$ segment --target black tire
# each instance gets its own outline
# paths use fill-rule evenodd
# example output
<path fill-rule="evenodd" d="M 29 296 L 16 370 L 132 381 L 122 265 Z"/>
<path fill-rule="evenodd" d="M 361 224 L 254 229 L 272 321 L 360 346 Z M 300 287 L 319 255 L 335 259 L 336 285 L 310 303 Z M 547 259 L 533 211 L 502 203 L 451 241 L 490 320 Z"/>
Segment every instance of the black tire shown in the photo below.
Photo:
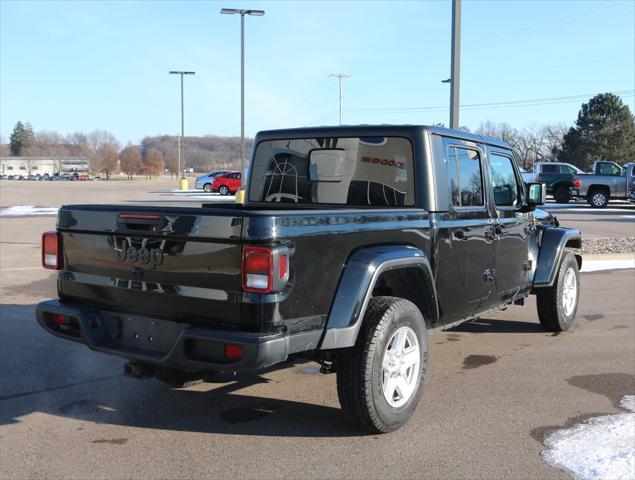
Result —
<path fill-rule="evenodd" d="M 227 186 L 224 185 L 219 188 L 219 193 L 222 195 L 229 195 L 230 192 Z"/>
<path fill-rule="evenodd" d="M 561 261 L 553 287 L 543 288 L 537 289 L 537 309 L 540 322 L 545 330 L 551 332 L 560 332 L 569 330 L 574 320 L 577 310 L 580 293 L 580 277 L 578 264 L 573 253 L 567 252 Z M 575 279 L 576 287 L 573 308 L 568 311 L 564 306 L 565 280 L 570 269 Z"/>
<path fill-rule="evenodd" d="M 407 422 L 413 413 L 420 399 L 425 381 L 428 359 L 428 348 L 426 326 L 422 314 L 411 301 L 394 297 L 373 297 L 369 304 L 355 346 L 344 351 L 341 356 L 337 372 L 337 389 L 341 406 L 353 422 L 372 433 L 385 433 L 396 430 Z M 384 379 L 383 363 L 385 352 L 395 332 L 402 327 L 408 327 L 416 336 L 419 347 L 419 366 L 417 374 L 412 380 L 414 389 L 404 404 L 398 407 L 391 406 L 385 398 L 382 387 Z"/>
<path fill-rule="evenodd" d="M 608 205 L 610 197 L 609 193 L 603 189 L 594 189 L 588 194 L 587 201 L 592 207 L 599 208 L 604 208 Z"/>
<path fill-rule="evenodd" d="M 205 183 L 207 184 L 204 184 L 203 190 L 208 193 L 210 193 L 212 190 L 212 185 L 209 183 Z"/>
<path fill-rule="evenodd" d="M 556 202 L 559 203 L 565 204 L 567 203 L 571 200 L 571 196 L 569 192 L 569 188 L 565 186 L 558 186 L 555 190 L 553 195 Z"/>
<path fill-rule="evenodd" d="M 193 372 L 170 368 L 161 368 L 156 371 L 155 375 L 157 379 L 173 388 L 186 388 L 200 384 L 209 381 L 214 376 L 216 372 L 211 370 L 202 372 Z"/>

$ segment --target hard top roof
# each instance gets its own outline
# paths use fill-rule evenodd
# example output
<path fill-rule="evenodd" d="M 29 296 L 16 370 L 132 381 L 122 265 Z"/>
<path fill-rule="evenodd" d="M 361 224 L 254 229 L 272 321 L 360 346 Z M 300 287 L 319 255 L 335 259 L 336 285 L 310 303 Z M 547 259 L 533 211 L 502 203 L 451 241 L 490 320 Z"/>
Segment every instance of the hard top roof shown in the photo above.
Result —
<path fill-rule="evenodd" d="M 426 131 L 430 133 L 464 139 L 470 141 L 506 148 L 511 148 L 506 142 L 496 138 L 483 136 L 462 130 L 458 130 L 435 126 L 418 125 L 402 124 L 404 125 L 382 124 L 376 125 L 364 124 L 362 125 L 327 126 L 313 127 L 308 127 L 260 131 L 257 136 L 261 139 L 266 138 L 292 138 L 344 136 L 392 135 L 416 135 Z"/>

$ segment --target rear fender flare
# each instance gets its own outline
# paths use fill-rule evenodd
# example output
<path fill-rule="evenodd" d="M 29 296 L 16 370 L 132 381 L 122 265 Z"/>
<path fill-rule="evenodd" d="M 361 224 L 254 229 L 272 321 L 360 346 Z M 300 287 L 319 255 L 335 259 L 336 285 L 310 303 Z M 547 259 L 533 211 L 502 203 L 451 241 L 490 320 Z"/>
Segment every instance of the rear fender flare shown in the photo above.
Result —
<path fill-rule="evenodd" d="M 427 322 L 435 322 L 439 315 L 437 297 L 434 279 L 429 261 L 424 252 L 417 248 L 409 246 L 397 245 L 399 246 L 383 246 L 367 247 L 356 251 L 349 258 L 340 279 L 338 286 L 327 320 L 323 337 L 320 346 L 322 350 L 351 347 L 355 345 L 368 304 L 372 296 L 373 290 L 382 273 L 392 270 L 406 268 L 416 268 L 420 269 L 424 284 L 420 286 L 426 297 L 425 303 L 426 307 L 422 313 Z"/>

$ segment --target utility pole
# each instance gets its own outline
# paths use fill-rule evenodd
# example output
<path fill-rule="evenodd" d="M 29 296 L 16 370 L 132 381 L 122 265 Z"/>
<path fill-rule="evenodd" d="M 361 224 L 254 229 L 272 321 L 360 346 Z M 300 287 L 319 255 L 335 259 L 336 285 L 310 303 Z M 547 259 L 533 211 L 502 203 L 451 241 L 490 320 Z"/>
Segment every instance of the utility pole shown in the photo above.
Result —
<path fill-rule="evenodd" d="M 461 26 L 461 0 L 452 0 L 452 39 L 451 46 L 452 50 L 451 55 L 451 78 L 450 84 L 451 88 L 450 103 L 450 128 L 458 129 L 459 126 L 460 66 Z"/>
<path fill-rule="evenodd" d="M 182 161 L 183 163 L 183 168 L 185 159 L 184 154 L 184 98 L 183 79 L 184 75 L 193 75 L 196 73 L 192 71 L 170 71 L 169 74 L 176 74 L 180 75 L 181 117 L 181 136 L 180 140 L 178 160 L 179 180 L 179 189 L 183 190 L 186 189 L 186 183 L 181 180 L 185 180 L 182 170 Z"/>
<path fill-rule="evenodd" d="M 351 74 L 344 73 L 340 73 L 334 74 L 329 75 L 329 77 L 334 77 L 338 78 L 339 84 L 339 124 L 342 125 L 343 123 L 343 105 L 342 84 L 342 80 L 351 77 Z"/>

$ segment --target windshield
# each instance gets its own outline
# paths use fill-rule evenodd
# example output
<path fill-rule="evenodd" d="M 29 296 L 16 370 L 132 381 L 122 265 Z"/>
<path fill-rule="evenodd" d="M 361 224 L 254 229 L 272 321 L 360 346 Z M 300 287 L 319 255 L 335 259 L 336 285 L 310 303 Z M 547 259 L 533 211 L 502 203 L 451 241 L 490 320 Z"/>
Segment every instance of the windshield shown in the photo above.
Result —
<path fill-rule="evenodd" d="M 260 142 L 257 146 L 250 174 L 249 201 L 254 202 L 313 204 L 335 204 L 357 206 L 414 206 L 413 152 L 409 139 L 394 137 L 332 137 L 324 138 L 287 139 Z"/>

